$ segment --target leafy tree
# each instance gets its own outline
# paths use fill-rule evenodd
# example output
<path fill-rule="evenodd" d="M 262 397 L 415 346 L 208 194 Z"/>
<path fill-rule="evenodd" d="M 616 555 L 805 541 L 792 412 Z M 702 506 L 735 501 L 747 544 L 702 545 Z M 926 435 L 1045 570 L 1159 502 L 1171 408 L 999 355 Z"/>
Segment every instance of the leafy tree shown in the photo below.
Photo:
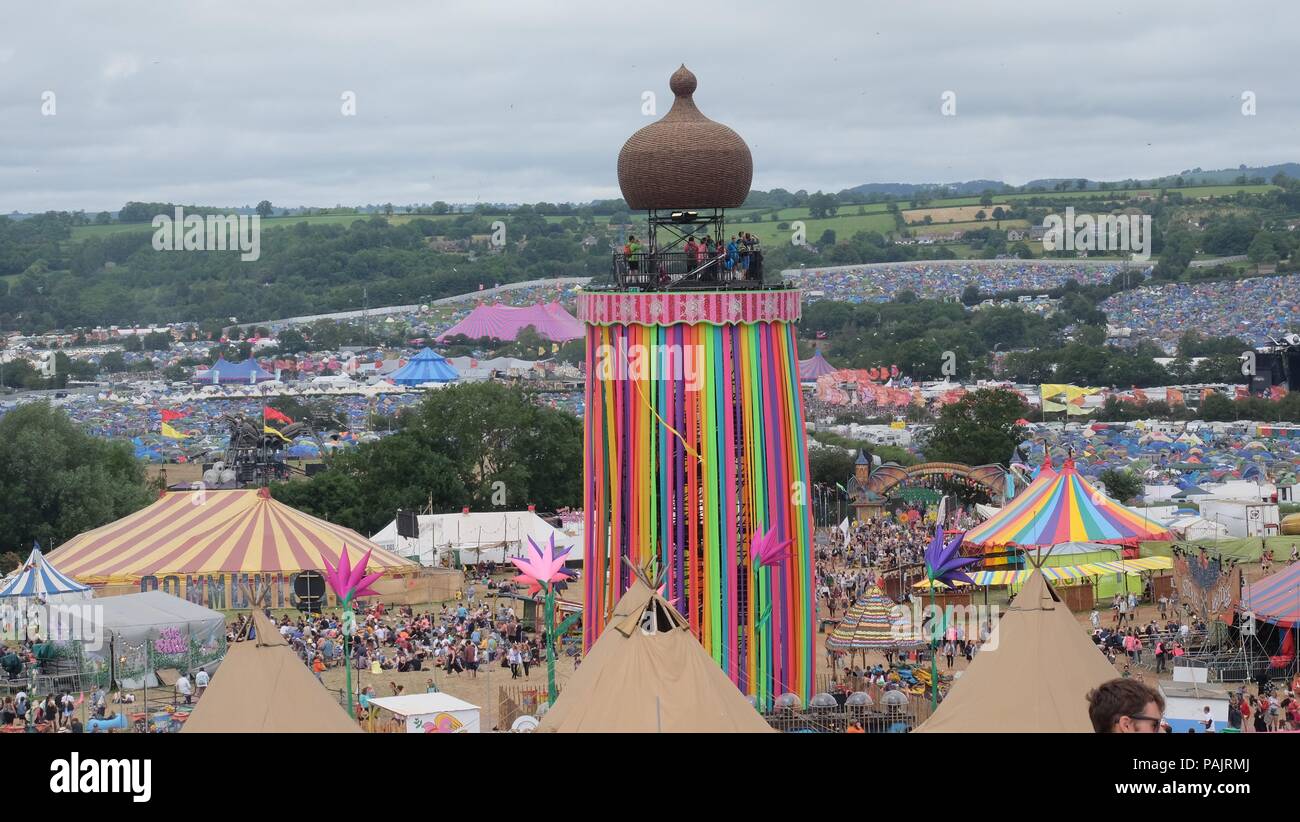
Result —
<path fill-rule="evenodd" d="M 1203 399 L 1200 408 L 1200 418 L 1208 421 L 1228 421 L 1236 418 L 1236 410 L 1232 401 L 1218 392 L 1214 392 Z"/>
<path fill-rule="evenodd" d="M 1127 502 L 1137 497 L 1142 491 L 1143 485 L 1140 477 L 1131 470 L 1125 469 L 1108 468 L 1099 474 L 1099 480 L 1104 484 L 1108 495 L 1119 502 Z"/>
<path fill-rule="evenodd" d="M 269 218 L 273 212 L 273 207 L 269 200 L 261 200 L 255 208 L 256 214 L 257 214 L 264 219 Z"/>
<path fill-rule="evenodd" d="M 545 509 L 581 505 L 582 444 L 581 422 L 567 413 L 533 405 L 520 390 L 489 383 L 456 385 L 430 394 L 416 407 L 399 416 L 400 431 L 377 442 L 363 445 L 338 457 L 331 468 L 313 478 L 276 485 L 273 495 L 296 507 L 369 534 L 390 521 L 396 508 L 420 508 L 433 501 L 434 510 L 453 511 L 467 505 L 483 511 L 498 507 L 516 511 L 531 503 Z"/>
<path fill-rule="evenodd" d="M 130 445 L 93 437 L 80 430 L 63 412 L 43 403 L 32 403 L 18 407 L 0 419 L 0 497 L 6 501 L 0 508 L 0 532 L 5 544 L 21 552 L 37 540 L 47 547 L 122 517 L 148 504 L 156 491 L 146 480 L 143 466 L 133 457 Z"/>
<path fill-rule="evenodd" d="M 985 389 L 968 394 L 956 402 L 944 407 L 924 452 L 928 460 L 957 462 L 974 466 L 997 463 L 1006 465 L 1017 444 L 1023 440 L 1024 430 L 1015 422 L 1029 411 L 1021 397 L 1012 392 L 1002 389 L 989 390 Z"/>
<path fill-rule="evenodd" d="M 808 449 L 810 479 L 813 483 L 832 487 L 836 484 L 844 484 L 853 474 L 855 466 L 855 456 L 841 449 L 817 447 Z"/>

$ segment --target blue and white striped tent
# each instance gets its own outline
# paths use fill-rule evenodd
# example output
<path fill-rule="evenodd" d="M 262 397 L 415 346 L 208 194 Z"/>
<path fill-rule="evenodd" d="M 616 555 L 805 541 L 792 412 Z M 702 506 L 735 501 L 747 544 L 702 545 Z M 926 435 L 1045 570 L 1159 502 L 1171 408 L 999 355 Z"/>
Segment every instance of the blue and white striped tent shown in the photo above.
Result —
<path fill-rule="evenodd" d="M 45 559 L 38 544 L 36 545 L 25 563 L 0 588 L 0 598 L 40 598 L 48 602 L 64 600 L 78 600 L 89 599 L 93 596 L 90 588 L 64 575 Z"/>

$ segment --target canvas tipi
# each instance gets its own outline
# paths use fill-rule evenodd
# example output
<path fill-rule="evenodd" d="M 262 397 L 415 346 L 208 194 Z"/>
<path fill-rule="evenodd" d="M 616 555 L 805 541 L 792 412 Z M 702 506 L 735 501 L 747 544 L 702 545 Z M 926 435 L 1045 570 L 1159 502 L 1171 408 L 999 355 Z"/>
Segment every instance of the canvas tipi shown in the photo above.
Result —
<path fill-rule="evenodd" d="M 1036 568 L 997 623 L 987 645 L 981 649 L 968 669 L 953 684 L 946 698 L 916 732 L 1092 732 L 1086 698 L 1087 692 L 1118 675 L 1044 577 Z"/>
<path fill-rule="evenodd" d="M 272 622 L 259 611 L 253 611 L 256 638 L 233 644 L 184 726 L 182 732 L 299 733 L 360 733 L 361 729 L 293 652 Z"/>
<path fill-rule="evenodd" d="M 611 620 L 536 729 L 543 732 L 773 732 L 771 728 L 689 631 L 687 620 L 638 576 L 615 606 Z"/>

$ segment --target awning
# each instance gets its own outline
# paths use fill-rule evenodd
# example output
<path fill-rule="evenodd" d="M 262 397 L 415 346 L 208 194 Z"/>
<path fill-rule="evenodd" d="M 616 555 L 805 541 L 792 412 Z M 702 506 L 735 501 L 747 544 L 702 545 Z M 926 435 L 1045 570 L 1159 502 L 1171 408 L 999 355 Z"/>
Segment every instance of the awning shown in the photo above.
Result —
<path fill-rule="evenodd" d="M 1147 571 L 1172 569 L 1172 559 L 1168 557 L 1147 557 L 1128 560 L 1100 562 L 1071 566 L 1041 567 L 1044 577 L 1052 581 L 1075 580 L 1093 576 L 1124 573 L 1134 576 Z M 1029 569 L 1017 570 L 977 571 L 966 574 L 979 586 L 992 586 L 1015 585 L 1022 583 L 1030 573 Z M 913 585 L 914 588 L 929 588 L 929 580 L 921 580 Z M 946 587 L 939 583 L 939 588 Z"/>

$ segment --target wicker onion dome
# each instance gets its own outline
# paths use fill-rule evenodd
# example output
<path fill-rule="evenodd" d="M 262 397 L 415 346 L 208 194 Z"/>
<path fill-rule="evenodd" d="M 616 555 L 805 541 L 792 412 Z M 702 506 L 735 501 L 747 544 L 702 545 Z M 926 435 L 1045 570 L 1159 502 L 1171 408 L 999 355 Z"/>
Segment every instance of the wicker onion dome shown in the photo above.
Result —
<path fill-rule="evenodd" d="M 669 84 L 676 98 L 669 112 L 659 120 L 637 131 L 623 146 L 618 157 L 618 179 L 625 201 L 632 210 L 740 207 L 748 195 L 753 171 L 751 154 L 746 144 L 735 131 L 704 116 L 696 106 L 692 96 L 697 84 L 696 76 L 683 65 L 671 77 Z"/>

